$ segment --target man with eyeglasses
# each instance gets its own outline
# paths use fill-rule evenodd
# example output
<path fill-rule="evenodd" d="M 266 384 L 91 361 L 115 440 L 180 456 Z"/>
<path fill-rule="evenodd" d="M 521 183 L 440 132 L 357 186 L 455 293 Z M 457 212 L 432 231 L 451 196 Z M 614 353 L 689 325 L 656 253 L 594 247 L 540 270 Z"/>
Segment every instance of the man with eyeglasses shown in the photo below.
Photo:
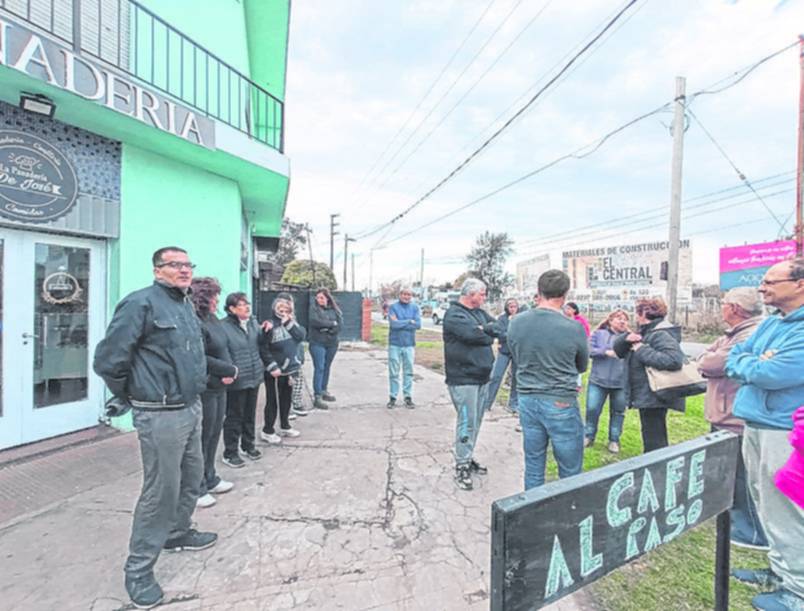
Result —
<path fill-rule="evenodd" d="M 742 383 L 734 401 L 733 414 L 746 422 L 742 448 L 749 488 L 769 544 L 769 568 L 756 570 L 738 569 L 732 573 L 737 580 L 763 588 L 776 588 L 771 592 L 756 595 L 752 601 L 753 608 L 767 610 L 804 609 L 804 511 L 779 491 L 774 484 L 774 476 L 790 456 L 790 447 L 786 439 L 793 426 L 792 413 L 804 403 L 804 257 L 773 265 L 766 273 L 758 289 L 765 305 L 778 309 L 780 313 L 766 319 L 746 341 L 733 347 L 727 360 L 726 374 Z"/>
<path fill-rule="evenodd" d="M 153 569 L 161 551 L 202 550 L 215 544 L 218 534 L 191 529 L 191 517 L 197 501 L 203 470 L 201 439 L 202 417 L 200 395 L 206 389 L 207 374 L 202 332 L 189 295 L 194 266 L 182 248 L 170 246 L 158 249 L 152 256 L 154 283 L 125 297 L 118 305 L 103 340 L 98 344 L 94 358 L 94 371 L 103 378 L 118 403 L 132 407 L 134 425 L 138 433 L 143 467 L 143 487 L 134 512 L 128 559 L 125 565 L 125 586 L 134 605 L 139 608 L 150 608 L 162 601 L 163 593 L 154 576 Z"/>

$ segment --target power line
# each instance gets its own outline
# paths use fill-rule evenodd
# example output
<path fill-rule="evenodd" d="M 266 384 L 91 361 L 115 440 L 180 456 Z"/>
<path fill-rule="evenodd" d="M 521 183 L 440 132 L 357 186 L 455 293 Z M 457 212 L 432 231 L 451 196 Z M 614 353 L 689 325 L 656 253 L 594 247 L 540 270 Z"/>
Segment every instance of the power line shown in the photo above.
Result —
<path fill-rule="evenodd" d="M 509 127 L 554 83 L 566 72 L 571 68 L 574 63 L 619 21 L 629 8 L 636 4 L 639 0 L 629 0 L 625 6 L 609 21 L 599 33 L 571 58 L 569 62 L 553 77 L 523 106 L 497 130 L 479 147 L 437 184 L 412 204 L 385 224 L 366 233 L 359 235 L 360 239 L 376 233 L 389 224 L 393 224 L 397 222 L 453 178 L 467 166 Z"/>

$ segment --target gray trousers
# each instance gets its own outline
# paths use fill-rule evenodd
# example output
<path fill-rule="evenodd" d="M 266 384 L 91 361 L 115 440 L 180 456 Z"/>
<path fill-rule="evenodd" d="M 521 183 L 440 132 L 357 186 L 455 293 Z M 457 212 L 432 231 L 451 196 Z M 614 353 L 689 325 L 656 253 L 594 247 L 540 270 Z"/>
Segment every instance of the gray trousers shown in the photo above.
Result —
<path fill-rule="evenodd" d="M 454 451 L 456 466 L 468 466 L 473 458 L 473 453 L 485 411 L 489 383 L 481 385 L 448 385 L 448 390 L 457 414 Z"/>
<path fill-rule="evenodd" d="M 747 424 L 743 439 L 743 452 L 749 488 L 758 511 L 760 520 L 770 547 L 768 557 L 771 569 L 783 579 L 783 587 L 804 599 L 804 511 L 777 489 L 774 482 L 774 476 L 790 456 L 792 449 L 787 438 L 790 431 L 755 428 Z"/>
<path fill-rule="evenodd" d="M 203 460 L 201 442 L 202 417 L 200 399 L 196 399 L 191 405 L 181 410 L 156 412 L 133 409 L 133 421 L 139 437 L 143 469 L 143 487 L 134 512 L 132 530 L 129 546 L 129 555 L 125 565 L 125 572 L 130 578 L 150 575 L 166 540 L 186 534 L 191 525 L 191 519 L 199 494 L 199 488 L 203 473 Z"/>

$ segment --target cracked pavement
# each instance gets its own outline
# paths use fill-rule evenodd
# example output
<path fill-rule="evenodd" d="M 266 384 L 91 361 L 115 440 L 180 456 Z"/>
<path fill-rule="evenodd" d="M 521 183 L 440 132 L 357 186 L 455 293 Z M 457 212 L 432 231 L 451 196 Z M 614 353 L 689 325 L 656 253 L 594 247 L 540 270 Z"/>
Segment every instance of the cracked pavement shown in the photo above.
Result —
<path fill-rule="evenodd" d="M 417 409 L 387 409 L 386 351 L 339 351 L 333 366 L 331 390 L 339 399 L 327 412 L 318 411 L 293 423 L 303 434 L 278 446 L 259 445 L 264 458 L 235 471 L 219 463 L 219 475 L 236 483 L 233 491 L 219 497 L 216 506 L 194 512 L 197 528 L 219 532 L 218 545 L 200 552 L 163 553 L 155 571 L 167 597 L 161 608 L 180 610 L 208 609 L 233 610 L 331 609 L 475 610 L 489 608 L 490 508 L 493 500 L 521 491 L 523 466 L 520 435 L 513 430 L 517 421 L 498 406 L 488 414 L 480 434 L 476 457 L 489 467 L 489 475 L 475 477 L 475 491 L 460 491 L 453 482 L 452 442 L 455 416 L 441 375 L 417 366 L 414 393 Z M 19 610 L 84 609 L 107 611 L 132 608 L 124 589 L 122 567 L 125 559 L 132 511 L 141 483 L 138 454 L 133 433 L 104 441 L 103 449 L 93 449 L 92 459 L 99 462 L 89 482 L 85 475 L 60 499 L 0 524 L 0 599 L 6 608 Z M 65 467 L 84 458 L 81 449 L 65 449 L 59 459 Z M 577 596 L 554 607 L 567 610 L 587 607 Z"/>

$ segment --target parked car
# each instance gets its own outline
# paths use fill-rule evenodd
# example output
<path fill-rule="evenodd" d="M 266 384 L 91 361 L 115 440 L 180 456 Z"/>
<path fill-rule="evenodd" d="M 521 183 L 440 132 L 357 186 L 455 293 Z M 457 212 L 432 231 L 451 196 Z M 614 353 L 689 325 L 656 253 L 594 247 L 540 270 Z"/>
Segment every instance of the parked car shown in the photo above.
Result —
<path fill-rule="evenodd" d="M 450 304 L 444 303 L 437 305 L 433 310 L 432 315 L 432 320 L 435 325 L 441 324 L 448 308 Z"/>

